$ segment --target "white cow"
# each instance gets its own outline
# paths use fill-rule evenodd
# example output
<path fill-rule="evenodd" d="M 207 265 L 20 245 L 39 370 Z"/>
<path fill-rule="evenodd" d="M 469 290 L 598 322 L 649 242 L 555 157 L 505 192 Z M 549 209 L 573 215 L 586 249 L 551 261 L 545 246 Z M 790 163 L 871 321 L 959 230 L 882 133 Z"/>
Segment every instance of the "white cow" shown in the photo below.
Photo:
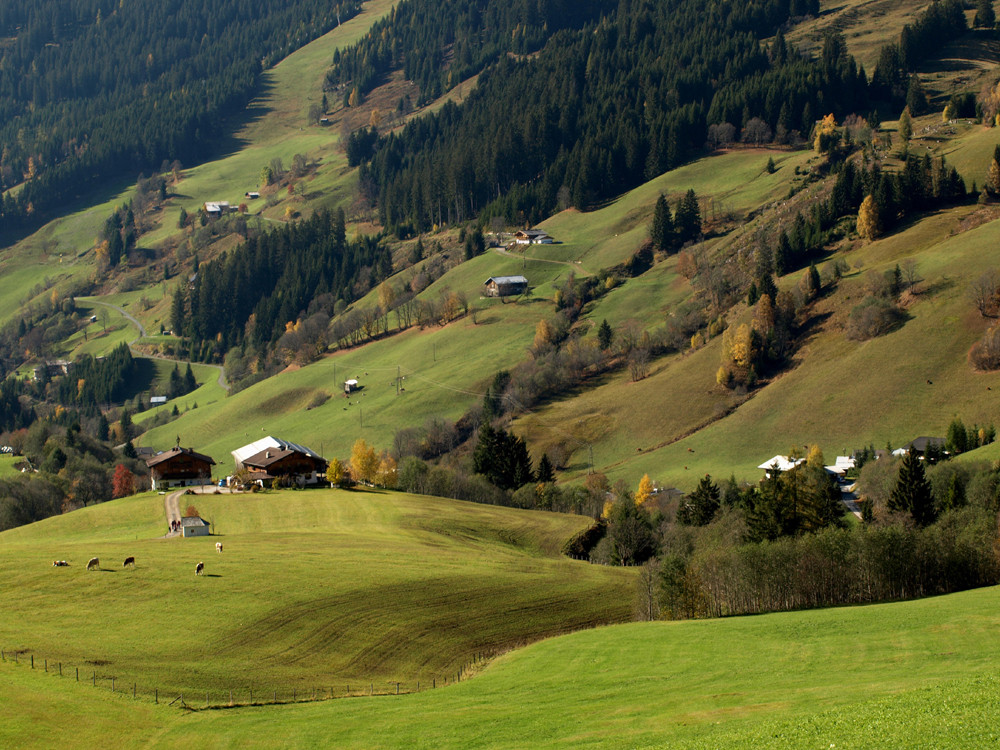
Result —
<path fill-rule="evenodd" d="M 218 553 L 222 553 L 223 549 L 223 544 L 220 542 L 216 542 L 215 546 Z"/>

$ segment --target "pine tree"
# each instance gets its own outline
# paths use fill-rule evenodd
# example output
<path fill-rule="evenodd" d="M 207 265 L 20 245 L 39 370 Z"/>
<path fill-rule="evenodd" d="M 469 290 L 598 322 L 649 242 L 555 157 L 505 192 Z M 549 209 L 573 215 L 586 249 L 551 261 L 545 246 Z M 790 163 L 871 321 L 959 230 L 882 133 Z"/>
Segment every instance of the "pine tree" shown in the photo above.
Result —
<path fill-rule="evenodd" d="M 673 246 L 674 227 L 669 206 L 663 194 L 660 194 L 655 206 L 650 235 L 654 248 L 659 251 L 666 252 Z"/>
<path fill-rule="evenodd" d="M 188 362 L 184 378 L 184 384 L 185 392 L 189 393 L 193 391 L 197 388 L 197 383 L 190 364 Z"/>
<path fill-rule="evenodd" d="M 910 450 L 903 459 L 895 486 L 890 495 L 888 506 L 890 510 L 908 512 L 918 526 L 922 527 L 932 523 L 936 515 L 931 487 L 926 477 L 922 461 L 916 451 Z"/>
<path fill-rule="evenodd" d="M 993 6 L 993 0 L 978 0 L 977 7 L 973 23 L 973 28 L 983 28 L 992 29 L 996 24 L 996 18 Z"/>
<path fill-rule="evenodd" d="M 693 189 L 689 189 L 683 198 L 679 201 L 674 221 L 677 238 L 680 243 L 695 240 L 701 235 L 702 221 L 697 195 Z"/>
<path fill-rule="evenodd" d="M 685 525 L 700 526 L 708 525 L 720 507 L 720 491 L 718 487 L 711 479 L 710 475 L 705 475 L 701 480 L 697 488 L 682 501 L 677 513 L 677 521 Z"/>
<path fill-rule="evenodd" d="M 547 455 L 543 453 L 542 457 L 539 462 L 536 474 L 538 483 L 550 483 L 555 481 L 554 469 Z"/>
<path fill-rule="evenodd" d="M 604 351 L 608 350 L 612 345 L 614 337 L 614 332 L 606 319 L 603 319 L 601 324 L 598 329 L 598 341 L 601 349 Z"/>

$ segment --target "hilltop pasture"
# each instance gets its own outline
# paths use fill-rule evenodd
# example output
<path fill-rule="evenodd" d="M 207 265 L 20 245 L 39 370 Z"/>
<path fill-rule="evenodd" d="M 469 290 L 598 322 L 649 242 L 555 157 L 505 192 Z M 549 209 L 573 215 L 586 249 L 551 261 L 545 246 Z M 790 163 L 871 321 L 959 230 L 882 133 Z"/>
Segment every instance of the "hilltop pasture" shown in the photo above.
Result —
<path fill-rule="evenodd" d="M 0 643 L 7 652 L 20 649 L 46 659 L 96 670 L 98 679 L 141 684 L 144 691 L 215 692 L 253 688 L 283 691 L 351 682 L 426 684 L 453 676 L 481 653 L 497 653 L 546 636 L 629 618 L 632 598 L 618 594 L 630 587 L 635 571 L 594 566 L 560 557 L 561 545 L 593 522 L 584 517 L 514 510 L 398 493 L 313 490 L 244 495 L 189 495 L 180 497 L 182 513 L 189 504 L 213 524 L 214 537 L 165 539 L 164 496 L 151 493 L 90 507 L 0 534 L 0 574 L 9 583 L 0 594 Z M 100 557 L 101 571 L 86 571 L 89 558 Z M 207 575 L 195 577 L 195 563 L 205 561 Z M 123 559 L 135 556 L 136 569 L 122 569 Z M 70 567 L 53 568 L 53 559 L 70 561 Z M 224 543 L 224 554 L 215 552 L 215 541 Z"/>

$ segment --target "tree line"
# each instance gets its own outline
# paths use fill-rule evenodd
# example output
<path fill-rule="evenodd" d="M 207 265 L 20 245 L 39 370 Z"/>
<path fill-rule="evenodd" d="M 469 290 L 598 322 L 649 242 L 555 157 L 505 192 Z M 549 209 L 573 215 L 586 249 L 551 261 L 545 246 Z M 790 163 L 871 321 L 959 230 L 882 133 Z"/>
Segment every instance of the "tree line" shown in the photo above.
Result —
<path fill-rule="evenodd" d="M 209 10 L 195 0 L 173 0 L 167 3 L 141 2 L 35 0 L 0 9 L 0 28 L 10 40 L 0 51 L 0 188 L 24 184 L 18 193 L 5 192 L 0 199 L 0 230 L 31 227 L 86 190 L 111 177 L 157 168 L 165 160 L 196 162 L 216 152 L 227 131 L 227 117 L 242 110 L 258 90 L 261 73 L 284 56 L 358 12 L 360 2 L 344 0 L 332 5 L 312 0 L 262 0 L 251 7 L 239 0 L 219 0 Z"/>
<path fill-rule="evenodd" d="M 393 270 L 391 252 L 378 238 L 363 236 L 350 243 L 346 238 L 343 210 L 334 212 L 323 210 L 308 218 L 251 238 L 231 252 L 200 266 L 193 285 L 178 285 L 173 298 L 171 320 L 175 333 L 188 337 L 190 358 L 219 361 L 233 348 L 242 346 L 262 353 L 302 321 L 317 313 L 325 316 L 324 331 L 332 313 L 343 311 L 344 307 L 390 276 Z"/>

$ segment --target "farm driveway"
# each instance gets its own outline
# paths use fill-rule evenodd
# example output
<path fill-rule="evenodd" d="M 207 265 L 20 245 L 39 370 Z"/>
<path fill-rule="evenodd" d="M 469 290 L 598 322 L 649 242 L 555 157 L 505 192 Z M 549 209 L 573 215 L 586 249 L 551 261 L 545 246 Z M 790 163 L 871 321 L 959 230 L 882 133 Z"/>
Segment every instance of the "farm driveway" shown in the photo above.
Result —
<path fill-rule="evenodd" d="M 181 515 L 179 505 L 179 499 L 185 490 L 179 490 L 166 495 L 164 501 L 166 519 L 169 529 L 172 525 L 172 521 L 181 521 Z M 168 531 L 164 538 L 175 537 L 179 535 L 180 531 Z"/>

